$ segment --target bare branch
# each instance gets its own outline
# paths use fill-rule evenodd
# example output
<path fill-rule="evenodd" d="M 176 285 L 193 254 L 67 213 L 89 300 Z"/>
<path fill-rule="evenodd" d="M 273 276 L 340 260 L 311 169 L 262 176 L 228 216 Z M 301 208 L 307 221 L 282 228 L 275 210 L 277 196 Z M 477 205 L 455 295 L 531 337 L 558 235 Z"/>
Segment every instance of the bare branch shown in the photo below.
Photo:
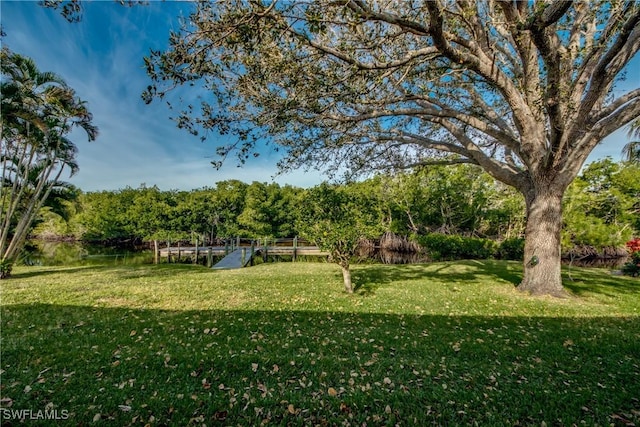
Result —
<path fill-rule="evenodd" d="M 616 39 L 609 43 L 605 39 L 599 42 L 600 46 L 607 45 L 607 51 L 600 56 L 595 66 L 586 68 L 582 71 L 581 76 L 590 69 L 589 76 L 589 87 L 584 96 L 579 109 L 574 115 L 584 117 L 606 94 L 615 78 L 622 69 L 630 60 L 640 47 L 640 6 L 627 6 L 630 7 L 635 7 L 635 11 L 625 22 L 617 35 Z M 576 89 L 580 89 L 579 85 Z"/>
<path fill-rule="evenodd" d="M 600 110 L 591 120 L 592 123 L 596 123 L 599 122 L 612 114 L 617 110 L 626 104 L 634 100 L 640 100 L 640 88 L 631 91 L 617 98 L 610 104 L 606 107 Z"/>
<path fill-rule="evenodd" d="M 419 23 L 387 12 L 376 12 L 361 0 L 347 0 L 346 6 L 350 8 L 357 13 L 361 15 L 364 20 L 373 20 L 385 22 L 398 26 L 414 34 L 422 36 L 430 35 L 430 29 Z"/>
<path fill-rule="evenodd" d="M 546 3 L 540 11 L 534 15 L 534 19 L 528 24 L 528 29 L 535 32 L 540 31 L 555 23 L 565 15 L 567 11 L 572 5 L 572 1 L 555 1 L 557 2 Z"/>
<path fill-rule="evenodd" d="M 292 32 L 298 36 L 303 37 L 310 46 L 356 67 L 363 70 L 374 70 L 395 69 L 403 66 L 417 59 L 432 56 L 438 54 L 438 50 L 433 47 L 428 47 L 411 52 L 403 58 L 394 61 L 365 63 L 352 56 L 330 47 L 317 42 L 296 32 Z"/>

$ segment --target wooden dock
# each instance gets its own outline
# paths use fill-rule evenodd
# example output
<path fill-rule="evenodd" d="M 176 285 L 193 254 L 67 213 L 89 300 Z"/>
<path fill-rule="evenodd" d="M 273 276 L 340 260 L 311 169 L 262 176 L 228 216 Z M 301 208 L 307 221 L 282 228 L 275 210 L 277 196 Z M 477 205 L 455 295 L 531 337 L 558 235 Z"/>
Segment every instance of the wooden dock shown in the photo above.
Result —
<path fill-rule="evenodd" d="M 247 257 L 246 248 L 240 248 L 230 253 L 211 268 L 216 269 L 234 269 L 241 268 L 245 267 L 250 264 L 253 258 L 251 254 Z M 259 255 L 259 251 L 254 251 L 253 256 Z"/>
<path fill-rule="evenodd" d="M 280 239 L 263 242 L 249 241 L 238 239 L 234 239 L 224 246 L 172 246 L 159 249 L 157 258 L 166 258 L 170 261 L 174 259 L 178 260 L 188 258 L 195 260 L 206 256 L 208 266 L 217 269 L 230 269 L 246 267 L 251 264 L 255 256 L 262 256 L 265 260 L 269 255 L 290 256 L 295 260 L 299 256 L 328 256 L 329 253 L 321 250 L 316 246 L 309 245 L 302 241 L 303 245 L 298 245 L 298 239 Z M 225 257 L 214 265 L 212 261 L 214 257 Z"/>

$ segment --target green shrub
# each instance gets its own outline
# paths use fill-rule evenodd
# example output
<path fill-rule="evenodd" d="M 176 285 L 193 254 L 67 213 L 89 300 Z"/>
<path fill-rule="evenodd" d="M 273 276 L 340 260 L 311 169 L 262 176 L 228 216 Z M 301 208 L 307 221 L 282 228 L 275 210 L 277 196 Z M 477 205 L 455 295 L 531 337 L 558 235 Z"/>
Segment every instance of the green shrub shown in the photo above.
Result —
<path fill-rule="evenodd" d="M 425 248 L 429 256 L 434 260 L 478 259 L 487 259 L 492 257 L 495 253 L 498 247 L 497 243 L 489 239 L 464 237 L 457 235 L 447 235 L 436 233 L 432 233 L 424 236 L 418 236 L 417 240 L 420 245 Z"/>
<path fill-rule="evenodd" d="M 640 276 L 640 251 L 636 251 L 631 254 L 629 261 L 623 265 L 622 269 L 622 273 L 629 276 L 636 277 Z"/>
<path fill-rule="evenodd" d="M 508 260 L 522 260 L 524 256 L 524 248 L 525 240 L 522 238 L 510 238 L 504 240 L 500 243 L 496 253 L 496 255 L 499 259 Z"/>
<path fill-rule="evenodd" d="M 0 279 L 8 278 L 11 274 L 13 266 L 13 262 L 10 260 L 6 259 L 4 260 L 0 260 Z"/>

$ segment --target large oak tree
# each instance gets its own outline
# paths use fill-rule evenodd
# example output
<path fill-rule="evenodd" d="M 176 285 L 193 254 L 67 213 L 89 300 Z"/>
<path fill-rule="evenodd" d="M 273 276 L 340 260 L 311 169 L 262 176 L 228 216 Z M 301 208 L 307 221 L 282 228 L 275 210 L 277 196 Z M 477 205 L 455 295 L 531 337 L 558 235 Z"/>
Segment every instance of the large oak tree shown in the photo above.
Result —
<path fill-rule="evenodd" d="M 200 2 L 181 30 L 171 35 L 167 51 L 152 51 L 146 62 L 153 83 L 143 95 L 148 102 L 177 86 L 192 85 L 204 90 L 199 105 L 185 105 L 176 118 L 180 127 L 206 135 L 212 130 L 235 136 L 235 143 L 217 148 L 223 158 L 234 151 L 242 161 L 257 152 L 266 140 L 285 152 L 282 169 L 314 166 L 353 173 L 444 163 L 473 163 L 481 166 L 494 178 L 518 189 L 526 199 L 527 221 L 523 279 L 518 289 L 536 294 L 563 295 L 560 264 L 561 201 L 567 187 L 577 175 L 588 155 L 605 137 L 640 115 L 640 88 L 616 92 L 612 91 L 640 46 L 640 3 L 629 1 L 386 0 L 327 0 L 286 2 L 230 1 Z"/>

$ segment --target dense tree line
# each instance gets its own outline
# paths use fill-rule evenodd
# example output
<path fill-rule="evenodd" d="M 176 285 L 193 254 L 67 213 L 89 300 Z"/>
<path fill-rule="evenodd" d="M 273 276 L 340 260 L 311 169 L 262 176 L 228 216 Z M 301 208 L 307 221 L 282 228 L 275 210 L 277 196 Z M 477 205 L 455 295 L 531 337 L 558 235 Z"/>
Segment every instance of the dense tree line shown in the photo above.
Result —
<path fill-rule="evenodd" d="M 563 247 L 568 248 L 575 246 L 592 246 L 596 248 L 601 248 L 607 246 L 623 246 L 632 236 L 640 234 L 640 163 L 616 163 L 609 159 L 604 159 L 587 166 L 576 181 L 569 188 L 564 200 L 565 217 L 563 235 Z"/>
<path fill-rule="evenodd" d="M 434 166 L 395 176 L 379 175 L 367 180 L 340 185 L 340 195 L 330 194 L 320 186 L 310 189 L 256 182 L 249 184 L 234 180 L 220 181 L 214 187 L 183 191 L 162 191 L 155 187 L 126 188 L 121 190 L 81 193 L 74 202 L 65 202 L 68 221 L 49 211 L 43 211 L 40 223 L 33 233 L 42 236 L 72 236 L 78 239 L 97 241 L 192 241 L 197 237 L 201 243 L 239 236 L 250 238 L 289 237 L 303 234 L 309 223 L 319 224 L 318 198 L 344 199 L 349 201 L 349 213 L 340 211 L 342 215 L 363 218 L 362 222 L 379 237 L 387 230 L 405 236 L 426 236 L 434 233 L 501 240 L 523 238 L 525 223 L 523 199 L 515 190 L 492 179 L 479 168 L 471 165 L 452 166 Z M 576 245 L 595 247 L 621 246 L 633 236 L 640 234 L 640 168 L 637 164 L 613 162 L 610 158 L 589 164 L 570 188 L 564 200 L 563 247 L 567 250 Z M 353 221 L 338 227 L 357 228 L 358 224 Z"/>
<path fill-rule="evenodd" d="M 154 187 L 127 188 L 116 191 L 105 191 L 80 194 L 75 205 L 69 207 L 75 211 L 70 222 L 64 224 L 54 218 L 36 230 L 36 234 L 58 235 L 62 232 L 82 240 L 111 242 L 163 240 L 175 242 L 180 240 L 189 241 L 198 236 L 200 242 L 237 236 L 252 237 L 282 237 L 294 235 L 293 222 L 295 199 L 302 190 L 291 187 L 256 182 L 248 184 L 235 180 L 217 182 L 215 187 L 198 189 L 190 191 L 162 191 Z"/>

